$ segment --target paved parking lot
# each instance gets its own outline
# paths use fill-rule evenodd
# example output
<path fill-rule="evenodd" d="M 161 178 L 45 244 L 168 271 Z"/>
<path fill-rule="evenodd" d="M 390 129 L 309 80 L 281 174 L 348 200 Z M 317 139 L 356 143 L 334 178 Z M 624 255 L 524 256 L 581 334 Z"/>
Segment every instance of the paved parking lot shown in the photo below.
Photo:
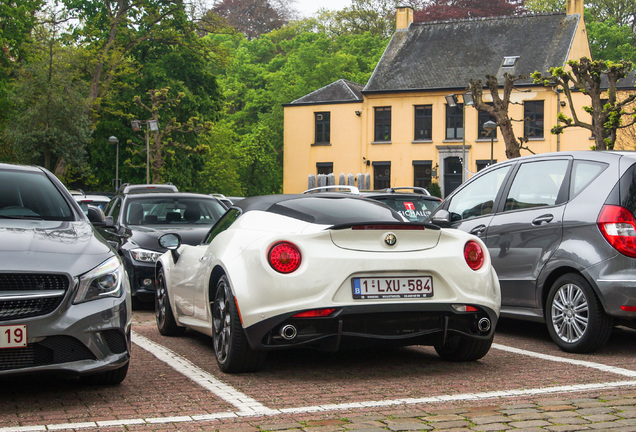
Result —
<path fill-rule="evenodd" d="M 563 353 L 552 344 L 543 325 L 506 321 L 500 323 L 493 348 L 483 360 L 472 363 L 448 363 L 441 360 L 431 347 L 412 347 L 387 351 L 375 350 L 328 353 L 309 351 L 289 351 L 270 353 L 265 370 L 252 374 L 227 375 L 220 372 L 215 362 L 209 338 L 190 331 L 180 338 L 165 338 L 157 332 L 152 311 L 136 311 L 134 318 L 133 360 L 127 379 L 118 387 L 85 387 L 71 379 L 15 378 L 1 380 L 0 431 L 92 430 L 109 431 L 137 430 L 224 431 L 306 430 L 315 432 L 349 430 L 466 430 L 479 431 L 502 430 L 636 430 L 636 332 L 626 329 L 617 330 L 606 348 L 595 354 L 583 356 Z"/>

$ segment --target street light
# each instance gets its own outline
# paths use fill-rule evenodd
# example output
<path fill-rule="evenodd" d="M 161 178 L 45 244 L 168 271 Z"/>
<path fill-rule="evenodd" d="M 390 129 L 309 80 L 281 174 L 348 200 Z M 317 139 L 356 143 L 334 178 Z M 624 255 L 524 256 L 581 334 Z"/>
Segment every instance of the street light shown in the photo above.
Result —
<path fill-rule="evenodd" d="M 150 161 L 149 138 L 149 131 L 155 132 L 159 130 L 157 120 L 131 120 L 131 126 L 134 132 L 138 132 L 141 131 L 141 125 L 146 125 L 145 135 L 146 149 L 146 184 L 150 184 Z"/>
<path fill-rule="evenodd" d="M 463 101 L 462 106 L 462 119 L 463 120 L 462 131 L 462 184 L 466 179 L 466 141 L 465 134 L 466 136 L 465 125 L 465 107 L 474 105 L 474 100 L 472 92 L 469 91 L 459 95 L 453 94 L 445 96 L 447 103 L 450 107 L 457 107 L 458 101 L 458 96 L 462 96 Z"/>
<path fill-rule="evenodd" d="M 494 132 L 497 127 L 497 125 L 494 121 L 490 120 L 483 124 L 483 129 L 487 131 L 490 135 L 491 139 L 491 148 L 490 165 L 493 165 L 493 158 L 494 136 Z"/>
<path fill-rule="evenodd" d="M 118 171 L 119 161 L 119 140 L 114 136 L 110 136 L 108 140 L 110 144 L 115 144 L 116 146 L 116 164 L 115 181 L 114 179 L 115 186 L 115 190 L 117 190 L 118 189 L 120 184 Z"/>

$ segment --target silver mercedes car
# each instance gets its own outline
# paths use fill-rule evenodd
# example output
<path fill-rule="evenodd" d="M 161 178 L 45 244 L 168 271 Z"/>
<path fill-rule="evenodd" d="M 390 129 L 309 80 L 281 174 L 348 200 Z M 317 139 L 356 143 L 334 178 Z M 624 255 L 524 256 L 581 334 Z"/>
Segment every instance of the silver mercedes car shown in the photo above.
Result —
<path fill-rule="evenodd" d="M 92 384 L 118 385 L 126 376 L 130 359 L 131 303 L 129 284 L 121 260 L 107 242 L 97 234 L 91 222 L 96 224 L 103 223 L 103 213 L 97 208 L 89 209 L 87 216 L 61 182 L 47 170 L 37 167 L 0 164 L 0 376 L 41 372 L 71 373 Z"/>

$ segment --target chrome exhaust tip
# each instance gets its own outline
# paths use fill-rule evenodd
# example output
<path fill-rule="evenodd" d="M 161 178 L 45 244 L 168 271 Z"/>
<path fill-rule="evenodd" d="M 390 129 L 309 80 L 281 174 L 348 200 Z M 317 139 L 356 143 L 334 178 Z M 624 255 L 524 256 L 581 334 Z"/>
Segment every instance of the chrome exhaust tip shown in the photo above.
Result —
<path fill-rule="evenodd" d="M 297 333 L 295 326 L 291 325 L 287 325 L 283 326 L 280 331 L 280 335 L 283 339 L 288 340 L 292 340 L 296 337 Z"/>
<path fill-rule="evenodd" d="M 487 318 L 481 318 L 478 322 L 478 329 L 482 332 L 488 332 L 491 328 L 491 321 Z"/>

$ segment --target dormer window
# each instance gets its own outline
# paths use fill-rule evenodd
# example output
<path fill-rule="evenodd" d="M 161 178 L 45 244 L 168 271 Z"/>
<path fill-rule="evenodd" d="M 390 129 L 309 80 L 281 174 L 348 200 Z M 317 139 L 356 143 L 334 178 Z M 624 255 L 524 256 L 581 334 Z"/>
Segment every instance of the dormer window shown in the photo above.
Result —
<path fill-rule="evenodd" d="M 515 66 L 516 63 L 519 58 L 519 56 L 505 56 L 503 62 L 502 67 L 510 68 Z"/>

